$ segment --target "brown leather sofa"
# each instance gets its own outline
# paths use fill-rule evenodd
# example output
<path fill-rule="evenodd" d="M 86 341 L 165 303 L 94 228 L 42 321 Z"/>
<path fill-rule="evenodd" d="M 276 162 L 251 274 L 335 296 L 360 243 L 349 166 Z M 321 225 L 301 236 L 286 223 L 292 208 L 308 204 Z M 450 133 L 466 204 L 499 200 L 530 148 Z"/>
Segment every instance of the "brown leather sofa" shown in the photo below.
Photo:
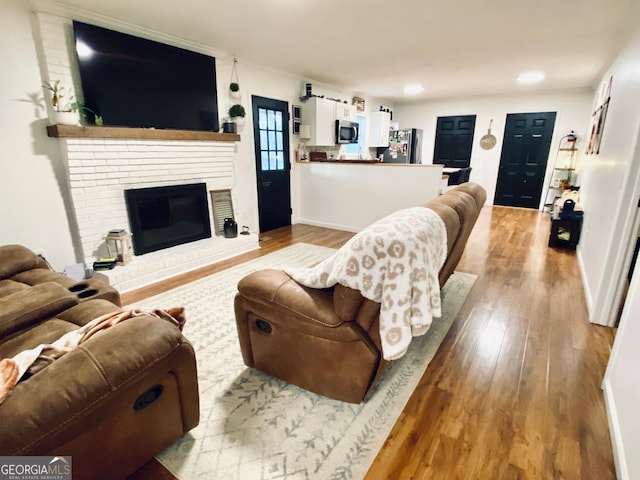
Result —
<path fill-rule="evenodd" d="M 74 479 L 125 478 L 199 423 L 199 401 L 194 350 L 177 327 L 156 317 L 145 315 L 109 328 L 66 353 L 45 368 L 20 382 L 0 406 L 0 455 L 43 455 L 72 456 L 72 474 Z M 0 359 L 8 358 L 42 343 L 52 343 L 64 334 L 81 326 L 103 314 L 121 310 L 119 292 L 96 279 L 78 282 L 50 270 L 44 262 L 30 250 L 18 245 L 0 246 Z"/>
<path fill-rule="evenodd" d="M 313 289 L 300 285 L 281 270 L 268 269 L 251 273 L 240 281 L 235 299 L 235 315 L 241 351 L 246 365 L 316 393 L 345 402 L 360 403 L 365 399 L 389 364 L 382 356 L 379 329 L 380 304 L 362 297 L 359 292 L 339 284 L 329 289 Z M 474 183 L 465 183 L 423 205 L 434 210 L 444 221 L 447 232 L 447 257 L 439 275 L 439 284 L 443 286 L 458 264 L 467 241 L 486 198 L 486 190 Z"/>

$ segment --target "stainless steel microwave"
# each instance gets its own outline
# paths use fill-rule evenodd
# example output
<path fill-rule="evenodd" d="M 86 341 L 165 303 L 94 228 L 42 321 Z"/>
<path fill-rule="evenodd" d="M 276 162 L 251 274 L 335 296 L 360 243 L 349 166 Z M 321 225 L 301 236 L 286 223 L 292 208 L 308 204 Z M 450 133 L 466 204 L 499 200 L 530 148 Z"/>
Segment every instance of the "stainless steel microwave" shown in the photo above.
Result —
<path fill-rule="evenodd" d="M 336 120 L 336 144 L 358 143 L 359 128 L 359 124 L 355 122 L 343 120 Z"/>

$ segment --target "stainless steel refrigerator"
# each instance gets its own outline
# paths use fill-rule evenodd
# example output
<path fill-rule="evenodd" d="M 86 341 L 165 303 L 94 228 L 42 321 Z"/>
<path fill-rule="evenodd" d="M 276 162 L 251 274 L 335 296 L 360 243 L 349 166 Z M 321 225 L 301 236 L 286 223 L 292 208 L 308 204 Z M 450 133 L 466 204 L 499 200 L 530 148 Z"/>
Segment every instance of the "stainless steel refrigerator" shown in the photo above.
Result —
<path fill-rule="evenodd" d="M 414 164 L 421 163 L 423 129 L 414 129 L 391 130 L 389 133 L 389 147 L 381 148 L 377 151 L 378 156 L 382 154 L 384 163 L 409 163 Z"/>

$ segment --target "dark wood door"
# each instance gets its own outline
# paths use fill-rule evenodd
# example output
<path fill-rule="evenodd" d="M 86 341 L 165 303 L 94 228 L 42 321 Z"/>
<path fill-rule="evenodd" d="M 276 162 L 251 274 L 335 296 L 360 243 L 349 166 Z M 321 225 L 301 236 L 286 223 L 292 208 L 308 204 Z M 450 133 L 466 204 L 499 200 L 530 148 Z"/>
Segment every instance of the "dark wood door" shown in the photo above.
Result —
<path fill-rule="evenodd" d="M 260 232 L 264 232 L 291 224 L 290 164 L 289 151 L 288 102 L 256 96 L 252 96 L 252 103 L 258 200 Z"/>
<path fill-rule="evenodd" d="M 500 161 L 494 204 L 501 205 L 531 208 L 538 208 L 540 201 L 553 130 L 555 122 L 556 112 L 543 112 L 541 113 L 524 113 L 507 115 L 504 137 Z"/>
<path fill-rule="evenodd" d="M 433 163 L 438 164 L 442 164 L 446 167 L 463 168 L 469 167 L 473 143 L 476 115 L 466 115 L 464 116 L 456 116 L 438 117 L 437 121 Z"/>

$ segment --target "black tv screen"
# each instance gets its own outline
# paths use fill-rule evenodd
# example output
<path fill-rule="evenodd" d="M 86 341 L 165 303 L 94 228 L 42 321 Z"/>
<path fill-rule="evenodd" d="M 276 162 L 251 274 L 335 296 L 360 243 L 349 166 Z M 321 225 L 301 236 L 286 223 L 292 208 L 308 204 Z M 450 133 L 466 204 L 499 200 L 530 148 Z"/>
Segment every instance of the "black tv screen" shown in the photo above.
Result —
<path fill-rule="evenodd" d="M 103 118 L 104 125 L 146 128 L 219 131 L 218 114 L 215 58 L 176 47 L 91 25 L 75 21 L 73 23 L 84 104 Z"/>

